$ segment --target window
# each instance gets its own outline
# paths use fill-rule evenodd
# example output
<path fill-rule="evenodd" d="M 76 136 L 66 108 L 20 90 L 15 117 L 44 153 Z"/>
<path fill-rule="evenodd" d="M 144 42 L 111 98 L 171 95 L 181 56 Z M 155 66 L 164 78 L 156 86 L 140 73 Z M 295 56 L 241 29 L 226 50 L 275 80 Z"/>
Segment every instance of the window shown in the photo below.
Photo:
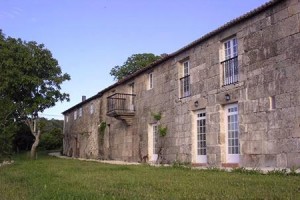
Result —
<path fill-rule="evenodd" d="M 197 114 L 197 132 L 198 150 L 198 155 L 206 155 L 206 114 L 203 112 Z"/>
<path fill-rule="evenodd" d="M 94 112 L 94 105 L 95 104 L 91 103 L 90 108 L 90 114 L 93 114 Z"/>
<path fill-rule="evenodd" d="M 207 163 L 207 159 L 206 139 L 206 113 L 202 111 L 197 113 L 197 162 L 200 163 Z"/>
<path fill-rule="evenodd" d="M 153 73 L 149 73 L 148 78 L 148 89 L 152 89 L 153 87 Z"/>
<path fill-rule="evenodd" d="M 190 92 L 190 77 L 189 70 L 190 72 L 189 65 L 189 61 L 184 61 L 182 67 L 183 65 L 183 76 L 184 77 L 180 78 L 181 95 L 180 93 L 181 98 L 187 97 L 191 95 Z"/>
<path fill-rule="evenodd" d="M 74 120 L 78 119 L 77 118 L 77 111 L 78 110 L 74 111 Z"/>
<path fill-rule="evenodd" d="M 134 96 L 135 91 L 135 87 L 134 83 L 131 83 L 130 86 L 130 93 L 133 94 L 129 96 L 129 100 L 130 104 L 129 105 L 129 109 L 130 111 L 134 111 L 135 109 L 135 94 Z M 125 109 L 125 101 L 124 101 L 119 105 L 123 105 L 124 104 L 123 108 L 124 107 Z"/>
<path fill-rule="evenodd" d="M 158 126 L 159 125 L 155 124 L 152 126 L 153 140 L 153 160 L 157 160 L 158 153 L 159 149 L 159 143 L 158 141 L 159 137 L 158 130 Z"/>
<path fill-rule="evenodd" d="M 232 84 L 238 82 L 238 42 L 236 38 L 231 38 L 233 39 L 228 40 L 223 44 L 224 54 L 224 60 L 225 61 L 221 62 L 223 70 L 223 84 L 226 85 Z"/>
<path fill-rule="evenodd" d="M 232 104 L 234 105 L 230 105 L 226 106 L 226 126 L 227 138 L 226 136 L 227 142 L 227 162 L 230 163 L 239 163 L 240 144 L 239 143 L 239 131 L 238 112 L 238 105 L 236 104 Z"/>
<path fill-rule="evenodd" d="M 69 119 L 68 115 L 67 117 L 66 115 L 65 118 L 66 123 L 68 123 Z"/>
<path fill-rule="evenodd" d="M 276 109 L 276 105 L 275 96 L 271 96 L 270 98 L 269 96 L 270 106 L 270 110 L 272 110 Z"/>
<path fill-rule="evenodd" d="M 133 94 L 134 94 L 135 90 L 135 86 L 134 83 L 132 83 L 128 86 L 130 86 L 130 93 Z"/>
<path fill-rule="evenodd" d="M 82 117 L 82 108 L 79 108 L 79 118 Z"/>

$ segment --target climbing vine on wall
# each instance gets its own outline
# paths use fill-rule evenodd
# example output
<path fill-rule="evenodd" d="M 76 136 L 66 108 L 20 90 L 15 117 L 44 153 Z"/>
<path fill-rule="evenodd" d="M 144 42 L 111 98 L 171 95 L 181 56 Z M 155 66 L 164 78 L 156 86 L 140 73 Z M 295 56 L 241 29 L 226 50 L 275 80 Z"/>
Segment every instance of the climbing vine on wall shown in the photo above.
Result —
<path fill-rule="evenodd" d="M 164 163 L 165 161 L 165 154 L 164 152 L 166 148 L 165 145 L 165 137 L 167 134 L 168 130 L 167 126 L 164 126 L 164 125 L 160 123 L 160 121 L 162 117 L 162 113 L 160 112 L 156 113 L 151 113 L 151 116 L 152 114 L 154 120 L 155 120 L 159 123 L 158 127 L 158 131 L 160 138 L 159 143 L 160 141 L 159 149 L 157 153 L 158 155 L 156 162 L 160 164 Z"/>
<path fill-rule="evenodd" d="M 159 121 L 161 118 L 161 112 L 157 113 L 153 113 L 153 111 L 151 114 L 156 121 Z"/>
<path fill-rule="evenodd" d="M 103 121 L 103 123 L 102 121 L 98 127 L 99 140 L 101 144 L 102 146 L 104 142 L 104 138 L 105 130 L 107 125 L 106 122 Z"/>
<path fill-rule="evenodd" d="M 105 131 L 107 127 L 107 123 L 104 121 L 102 121 L 98 126 L 98 133 L 99 149 L 99 159 L 104 159 L 104 141 Z"/>
<path fill-rule="evenodd" d="M 104 135 L 105 131 L 107 125 L 106 122 L 101 122 L 98 128 L 98 131 L 99 135 Z"/>

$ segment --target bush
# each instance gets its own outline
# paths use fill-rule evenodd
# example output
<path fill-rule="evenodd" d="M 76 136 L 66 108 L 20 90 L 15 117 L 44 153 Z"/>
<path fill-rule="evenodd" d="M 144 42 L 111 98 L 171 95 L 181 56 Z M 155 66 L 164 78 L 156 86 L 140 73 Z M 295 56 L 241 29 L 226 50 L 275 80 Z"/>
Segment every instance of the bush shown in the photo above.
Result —
<path fill-rule="evenodd" d="M 62 130 L 58 128 L 55 128 L 49 132 L 43 133 L 41 136 L 40 144 L 39 145 L 39 149 L 42 150 L 51 150 L 58 149 L 62 148 L 63 142 L 63 137 Z"/>

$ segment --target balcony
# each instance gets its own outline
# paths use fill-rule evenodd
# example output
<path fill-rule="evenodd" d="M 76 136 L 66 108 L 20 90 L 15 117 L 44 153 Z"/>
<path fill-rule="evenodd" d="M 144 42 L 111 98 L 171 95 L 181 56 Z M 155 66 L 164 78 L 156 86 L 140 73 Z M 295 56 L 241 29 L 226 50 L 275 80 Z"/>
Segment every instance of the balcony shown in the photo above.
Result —
<path fill-rule="evenodd" d="M 135 114 L 135 105 L 134 107 L 135 97 L 137 95 L 133 94 L 116 93 L 112 95 L 108 97 L 107 98 L 107 116 L 113 117 L 117 119 L 122 120 L 128 125 L 130 125 L 132 124 L 132 120 Z"/>
<path fill-rule="evenodd" d="M 238 63 L 238 56 L 236 56 L 234 57 L 229 59 L 222 62 L 221 63 L 223 67 L 223 83 L 224 87 L 226 85 L 237 83 L 239 81 L 238 72 L 239 74 Z"/>

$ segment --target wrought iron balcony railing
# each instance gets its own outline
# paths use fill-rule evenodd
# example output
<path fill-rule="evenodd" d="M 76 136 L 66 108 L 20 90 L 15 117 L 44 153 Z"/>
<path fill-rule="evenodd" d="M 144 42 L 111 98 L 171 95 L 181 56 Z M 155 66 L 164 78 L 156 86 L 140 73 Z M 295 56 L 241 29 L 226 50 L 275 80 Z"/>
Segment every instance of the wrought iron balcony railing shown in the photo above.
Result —
<path fill-rule="evenodd" d="M 223 67 L 223 85 L 227 85 L 232 84 L 238 82 L 239 77 L 238 74 L 239 70 L 238 69 L 238 56 L 235 56 L 235 57 L 228 59 L 222 62 L 221 63 Z"/>
<path fill-rule="evenodd" d="M 116 93 L 108 97 L 107 98 L 107 114 L 116 113 L 120 113 L 118 114 L 125 113 L 134 113 L 135 111 L 135 94 L 128 94 L 120 93 Z"/>

